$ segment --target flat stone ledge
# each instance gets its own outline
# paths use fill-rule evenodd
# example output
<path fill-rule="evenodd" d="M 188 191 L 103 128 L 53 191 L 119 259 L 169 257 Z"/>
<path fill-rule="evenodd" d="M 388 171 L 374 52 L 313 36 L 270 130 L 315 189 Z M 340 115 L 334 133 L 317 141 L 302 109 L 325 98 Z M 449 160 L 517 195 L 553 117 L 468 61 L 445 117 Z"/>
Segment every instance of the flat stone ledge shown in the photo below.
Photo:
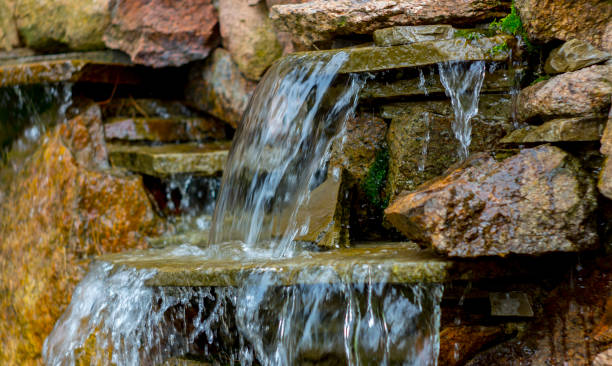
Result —
<path fill-rule="evenodd" d="M 104 122 L 105 138 L 129 141 L 150 141 L 161 142 L 184 141 L 209 140 L 219 140 L 225 138 L 225 131 L 224 126 L 211 118 L 191 117 L 180 117 L 162 118 L 156 117 L 142 118 L 138 117 L 134 118 L 130 117 L 115 117 Z"/>
<path fill-rule="evenodd" d="M 108 144 L 109 158 L 112 165 L 136 172 L 158 177 L 166 177 L 174 174 L 189 173 L 204 176 L 214 176 L 222 173 L 228 155 L 231 142 L 224 141 L 201 144 L 193 143 L 171 144 L 156 146 Z"/>

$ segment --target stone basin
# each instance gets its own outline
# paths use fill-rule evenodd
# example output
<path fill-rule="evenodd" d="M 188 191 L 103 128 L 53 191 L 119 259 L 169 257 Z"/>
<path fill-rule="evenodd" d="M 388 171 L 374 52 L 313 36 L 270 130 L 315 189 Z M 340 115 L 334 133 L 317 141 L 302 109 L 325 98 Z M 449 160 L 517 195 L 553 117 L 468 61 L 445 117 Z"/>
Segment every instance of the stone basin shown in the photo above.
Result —
<path fill-rule="evenodd" d="M 188 173 L 204 176 L 215 176 L 222 173 L 228 154 L 231 142 L 227 141 L 198 144 L 198 143 L 171 144 L 154 146 L 138 145 L 108 144 L 109 159 L 112 165 L 136 172 L 158 177 L 167 177 L 175 174 Z"/>
<path fill-rule="evenodd" d="M 119 52 L 113 51 L 94 51 L 92 52 L 80 52 L 51 55 L 42 55 L 4 58 L 0 60 L 0 87 L 15 85 L 62 82 L 85 82 L 108 83 L 136 84 L 142 81 L 135 73 L 127 71 L 134 66 L 127 56 Z"/>
<path fill-rule="evenodd" d="M 436 64 L 441 62 L 458 61 L 480 61 L 499 62 L 507 60 L 511 54 L 507 51 L 496 51 L 495 46 L 510 45 L 515 41 L 513 37 L 505 35 L 497 35 L 497 36 L 472 40 L 461 38 L 413 43 L 404 45 L 385 47 L 370 46 L 296 53 L 291 56 L 326 57 L 342 52 L 347 53 L 348 59 L 338 72 L 342 73 L 369 72 L 403 68 L 418 67 Z"/>
<path fill-rule="evenodd" d="M 507 278 L 515 280 L 519 278 L 530 278 L 542 271 L 553 273 L 567 269 L 572 262 L 573 257 L 569 255 L 552 255 L 541 258 L 520 257 L 503 259 L 495 258 L 485 258 L 477 260 L 462 260 L 445 258 L 429 250 L 419 248 L 417 244 L 410 242 L 357 243 L 353 247 L 314 252 L 307 251 L 292 258 L 271 259 L 263 256 L 251 260 L 237 255 L 234 259 L 209 257 L 205 250 L 192 246 L 182 246 L 127 252 L 102 256 L 99 260 L 122 266 L 138 269 L 156 270 L 156 274 L 146 284 L 150 286 L 183 286 L 188 287 L 213 286 L 239 286 L 249 274 L 273 274 L 280 285 L 347 283 L 381 282 L 394 283 L 443 283 L 451 281 L 472 281 Z M 229 243 L 220 248 L 225 253 L 236 251 L 238 245 Z M 193 255 L 183 255 L 187 251 Z"/>

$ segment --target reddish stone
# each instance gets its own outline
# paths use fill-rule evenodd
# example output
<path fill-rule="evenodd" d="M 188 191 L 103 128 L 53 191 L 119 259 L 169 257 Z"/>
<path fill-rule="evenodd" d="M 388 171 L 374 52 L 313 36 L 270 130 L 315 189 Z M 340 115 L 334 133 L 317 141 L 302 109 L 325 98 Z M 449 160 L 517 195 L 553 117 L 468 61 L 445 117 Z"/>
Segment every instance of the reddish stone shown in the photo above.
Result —
<path fill-rule="evenodd" d="M 115 48 L 124 51 L 130 55 L 133 62 L 155 67 L 179 66 L 194 60 L 204 59 L 219 42 L 217 28 L 218 18 L 212 0 L 182 0 L 177 2 L 165 0 L 113 0 L 110 5 L 112 10 L 111 17 L 111 23 L 104 36 L 105 44 L 110 48 Z"/>
<path fill-rule="evenodd" d="M 440 351 L 438 361 L 439 365 L 450 366 L 462 365 L 469 360 L 479 351 L 495 342 L 500 340 L 504 335 L 502 327 L 469 325 L 471 326 L 450 326 L 443 329 L 440 333 Z"/>

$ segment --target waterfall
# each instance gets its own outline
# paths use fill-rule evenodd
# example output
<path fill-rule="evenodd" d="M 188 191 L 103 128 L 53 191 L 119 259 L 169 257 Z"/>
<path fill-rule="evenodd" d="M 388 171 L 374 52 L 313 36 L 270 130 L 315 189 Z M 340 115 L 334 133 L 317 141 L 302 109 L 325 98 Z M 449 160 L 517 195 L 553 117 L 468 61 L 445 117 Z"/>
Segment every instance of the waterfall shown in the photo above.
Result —
<path fill-rule="evenodd" d="M 308 364 L 324 359 L 332 364 L 362 365 L 373 364 L 436 365 L 439 348 L 440 304 L 443 286 L 439 284 L 391 284 L 382 278 L 374 264 L 353 265 L 350 274 L 340 273 L 332 267 L 304 268 L 297 274 L 293 285 L 285 285 L 272 268 L 266 267 L 266 260 L 295 260 L 295 264 L 310 257 L 309 251 L 292 243 L 299 229 L 295 220 L 328 156 L 331 143 L 344 131 L 344 123 L 354 111 L 363 79 L 356 75 L 340 76 L 336 74 L 346 60 L 346 55 L 338 53 L 325 59 L 312 59 L 306 56 L 290 56 L 276 63 L 260 82 L 235 137 L 221 184 L 211 230 L 209 247 L 203 248 L 188 245 L 148 251 L 146 257 L 161 266 L 169 260 L 199 261 L 201 266 L 221 266 L 225 263 L 238 261 L 245 269 L 238 274 L 238 285 L 192 288 L 159 288 L 146 286 L 156 271 L 130 268 L 103 263 L 95 264 L 75 291 L 71 303 L 45 342 L 43 356 L 47 366 L 71 365 L 84 360 L 100 365 L 158 365 L 171 357 L 189 354 L 205 355 L 223 363 L 274 365 Z M 146 254 L 133 253 L 134 260 Z"/>
<path fill-rule="evenodd" d="M 446 94 L 450 97 L 455 117 L 452 126 L 453 131 L 455 136 L 460 143 L 459 155 L 461 159 L 466 159 L 469 155 L 469 146 L 471 142 L 471 132 L 472 130 L 470 121 L 478 112 L 479 95 L 483 84 L 485 73 L 485 61 L 477 61 L 469 64 L 458 62 L 439 63 L 438 65 L 441 82 L 445 88 Z"/>

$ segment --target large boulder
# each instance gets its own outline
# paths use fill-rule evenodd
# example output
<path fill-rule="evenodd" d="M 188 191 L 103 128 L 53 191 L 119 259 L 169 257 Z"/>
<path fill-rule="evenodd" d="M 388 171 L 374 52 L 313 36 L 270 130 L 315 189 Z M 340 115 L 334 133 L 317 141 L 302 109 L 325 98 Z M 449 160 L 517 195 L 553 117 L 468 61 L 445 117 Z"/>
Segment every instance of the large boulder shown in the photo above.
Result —
<path fill-rule="evenodd" d="M 254 82 L 250 81 L 243 76 L 236 65 L 232 60 L 228 51 L 218 47 L 209 59 L 202 63 L 195 64 L 190 71 L 189 82 L 186 89 L 186 98 L 193 106 L 214 116 L 226 122 L 236 129 L 247 106 L 256 85 Z"/>
<path fill-rule="evenodd" d="M 104 169 L 107 165 L 99 108 L 94 105 L 85 109 L 84 113 L 65 124 L 61 124 L 43 136 L 42 143 L 10 182 L 0 206 L 0 292 L 4 294 L 0 298 L 0 363 L 7 365 L 39 364 L 43 341 L 67 306 L 74 287 L 83 276 L 90 258 L 96 255 L 146 246 L 145 238 L 158 232 L 159 226 L 140 177 Z"/>
<path fill-rule="evenodd" d="M 219 0 L 220 30 L 224 47 L 229 51 L 241 72 L 250 79 L 258 80 L 271 64 L 283 54 L 283 48 L 278 41 L 266 8 L 265 3 L 251 4 L 250 0 Z"/>
<path fill-rule="evenodd" d="M 11 50 L 19 45 L 19 39 L 15 22 L 14 21 L 14 4 L 13 0 L 0 0 L 0 14 L 4 14 L 0 19 L 0 51 L 5 50 Z"/>
<path fill-rule="evenodd" d="M 531 120 L 541 121 L 561 117 L 601 117 L 606 115 L 610 107 L 610 98 L 612 94 L 612 65 L 595 65 L 577 71 L 562 74 L 523 89 L 519 94 L 518 105 L 518 115 L 520 120 L 529 122 Z"/>
<path fill-rule="evenodd" d="M 383 107 L 384 115 L 393 118 L 387 136 L 390 158 L 386 193 L 392 199 L 404 191 L 412 191 L 425 182 L 441 174 L 460 159 L 458 152 L 461 143 L 453 135 L 452 126 L 455 117 L 450 101 L 429 101 L 419 102 L 400 103 Z M 471 152 L 480 152 L 488 150 L 507 133 L 514 128 L 511 116 L 512 106 L 510 97 L 499 95 L 482 95 L 479 102 L 479 113 L 471 120 L 472 130 Z"/>
<path fill-rule="evenodd" d="M 607 60 L 611 57 L 610 53 L 602 51 L 592 46 L 590 43 L 576 39 L 572 39 L 561 46 L 553 50 L 546 61 L 544 71 L 549 74 L 554 74 L 575 71 L 585 67 L 603 62 Z"/>
<path fill-rule="evenodd" d="M 76 50 L 92 50 L 104 48 L 103 35 L 104 31 L 110 22 L 110 15 L 109 0 L 15 0 L 15 21 L 21 38 L 28 47 L 44 51 L 53 51 L 69 49 Z"/>
<path fill-rule="evenodd" d="M 110 5 L 112 10 L 111 17 L 111 23 L 104 35 L 105 44 L 110 48 L 115 48 L 124 51 L 130 55 L 133 62 L 155 67 L 179 66 L 192 61 L 206 58 L 211 50 L 215 48 L 219 41 L 216 27 L 218 22 L 217 13 L 211 0 L 185 0 L 178 2 L 170 2 L 163 0 L 112 0 Z"/>
<path fill-rule="evenodd" d="M 292 33 L 296 41 L 310 46 L 316 42 L 329 40 L 339 35 L 364 34 L 369 34 L 381 28 L 403 25 L 450 24 L 458 25 L 479 23 L 489 19 L 502 17 L 509 11 L 511 1 L 478 0 L 426 0 L 408 1 L 386 0 L 363 1 L 343 0 L 332 1 L 322 0 L 316 0 L 302 4 L 274 5 L 270 10 L 270 15 L 279 30 Z"/>
<path fill-rule="evenodd" d="M 596 198 L 593 179 L 581 168 L 577 160 L 559 148 L 547 145 L 523 150 L 518 154 L 498 162 L 494 153 L 479 154 L 452 170 L 447 175 L 422 186 L 416 191 L 399 198 L 384 211 L 389 221 L 406 236 L 421 243 L 430 245 L 439 252 L 456 257 L 473 257 L 495 255 L 503 256 L 511 253 L 535 255 L 550 252 L 575 252 L 594 248 L 597 244 L 596 224 L 593 215 L 596 208 Z"/>
<path fill-rule="evenodd" d="M 515 2 L 528 35 L 531 40 L 540 43 L 549 42 L 555 40 L 569 40 L 574 38 L 586 41 L 604 50 L 612 51 L 612 3 L 608 0 L 517 0 Z"/>

